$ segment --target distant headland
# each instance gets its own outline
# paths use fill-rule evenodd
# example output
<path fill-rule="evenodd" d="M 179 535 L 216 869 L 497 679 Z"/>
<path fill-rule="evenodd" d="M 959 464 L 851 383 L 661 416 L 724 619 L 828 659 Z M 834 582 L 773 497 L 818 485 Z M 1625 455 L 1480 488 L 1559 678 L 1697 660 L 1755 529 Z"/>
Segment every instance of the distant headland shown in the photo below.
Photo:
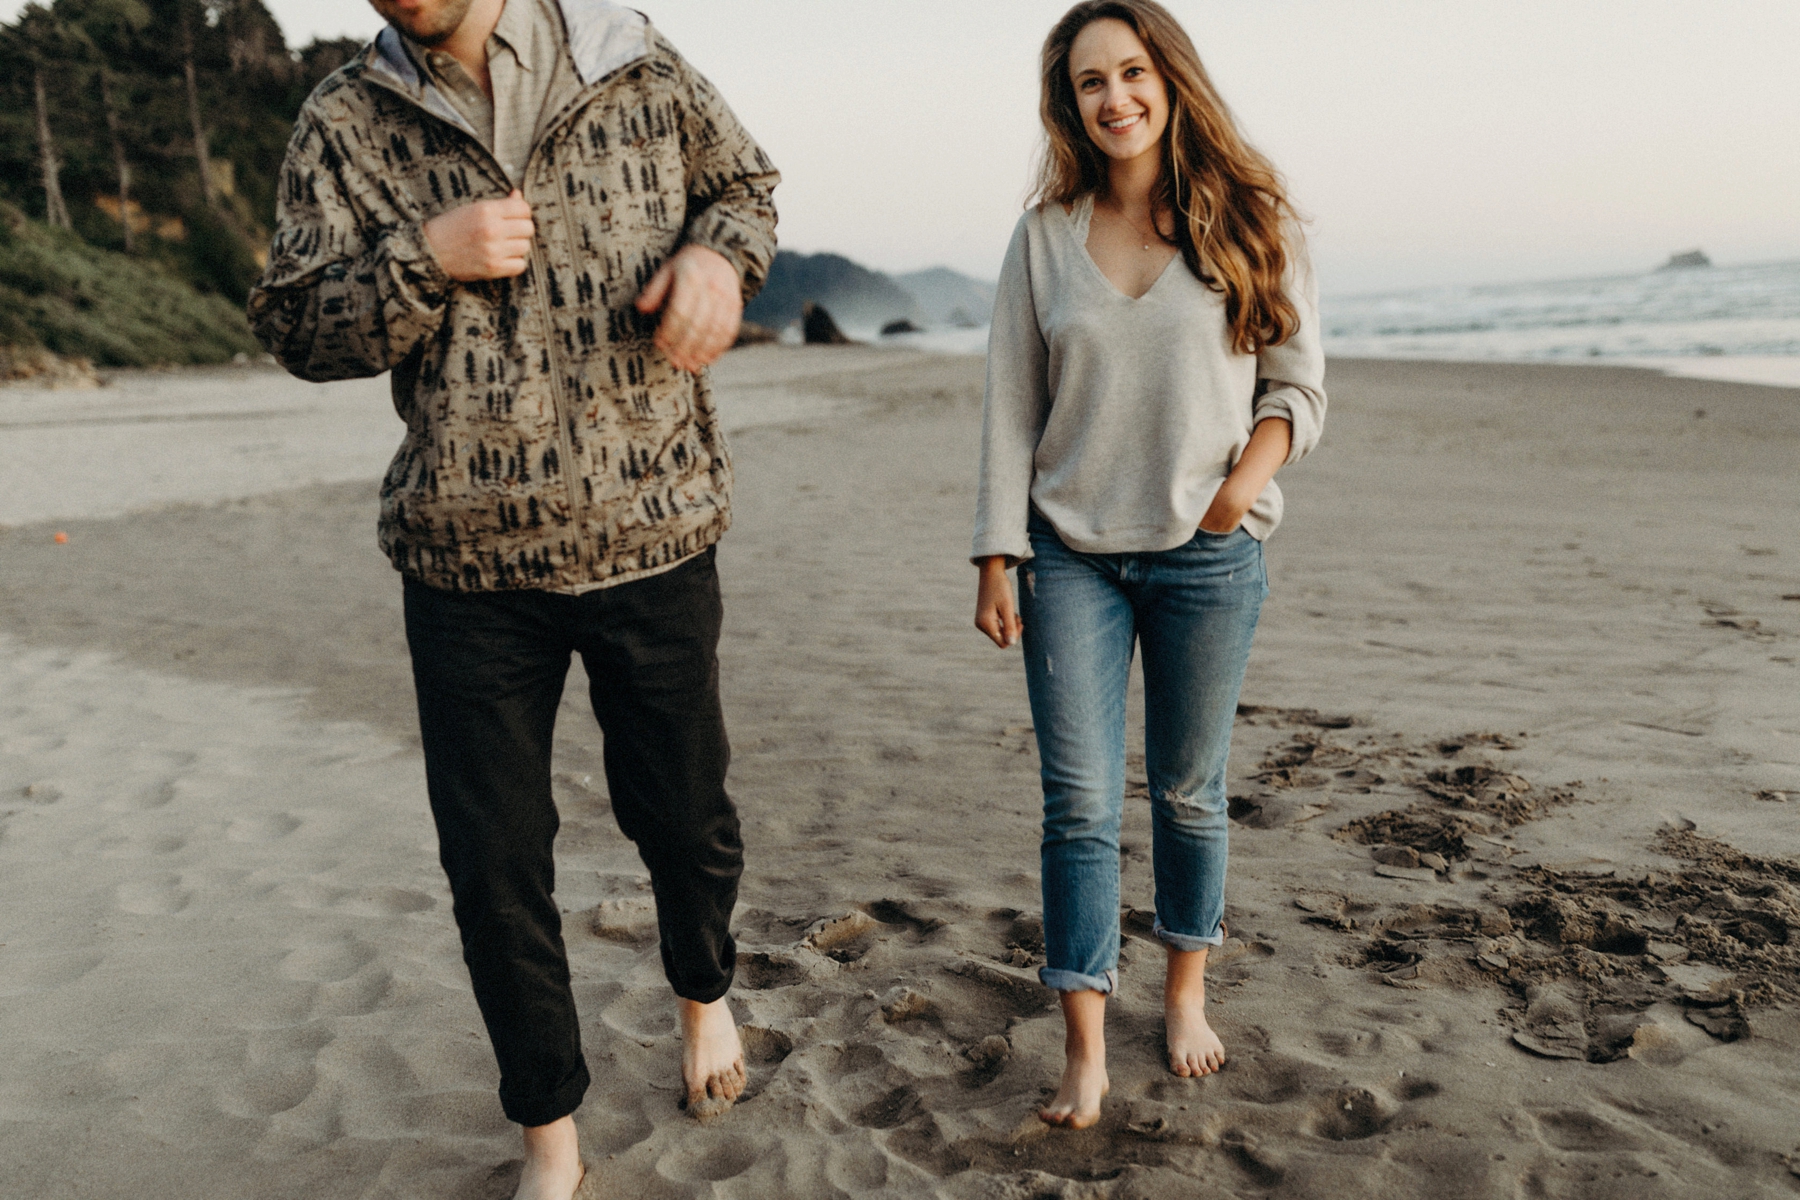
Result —
<path fill-rule="evenodd" d="M 745 321 L 776 330 L 803 319 L 807 304 L 822 306 L 837 320 L 848 326 L 873 330 L 907 323 L 917 328 L 981 326 L 990 320 L 995 285 L 940 267 L 893 276 L 863 266 L 841 255 L 826 253 L 807 255 L 782 250 L 777 256 L 764 288 L 745 310 Z"/>

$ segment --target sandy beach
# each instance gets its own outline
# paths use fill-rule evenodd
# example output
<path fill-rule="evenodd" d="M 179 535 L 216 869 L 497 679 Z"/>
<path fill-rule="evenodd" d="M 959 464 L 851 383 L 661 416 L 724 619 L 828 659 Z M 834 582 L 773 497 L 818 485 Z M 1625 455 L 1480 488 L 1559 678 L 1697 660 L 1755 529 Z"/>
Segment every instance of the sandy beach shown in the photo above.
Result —
<path fill-rule="evenodd" d="M 1036 759 L 1020 661 L 975 634 L 969 549 L 983 363 L 889 349 L 763 347 L 731 353 L 715 372 L 737 466 L 736 525 L 722 546 L 724 687 L 749 858 L 736 925 L 742 953 L 734 1000 L 752 1065 L 748 1099 L 705 1127 L 681 1112 L 675 1015 L 656 951 L 646 872 L 613 823 L 578 664 L 558 732 L 559 888 L 594 1085 L 578 1118 L 598 1197 L 1112 1198 L 1351 1197 L 1615 1199 L 1800 1196 L 1800 390 L 1676 378 L 1625 368 L 1335 361 L 1324 445 L 1282 477 L 1288 517 L 1268 546 L 1271 584 L 1232 756 L 1231 939 L 1211 970 L 1213 1017 L 1232 1057 L 1216 1077 L 1179 1081 L 1161 1068 L 1160 951 L 1151 936 L 1148 804 L 1127 802 L 1123 982 L 1109 1016 L 1112 1094 L 1096 1129 L 1050 1133 L 1033 1115 L 1061 1068 L 1061 1022 L 1039 984 Z M 138 1200 L 504 1199 L 516 1180 L 516 1137 L 493 1096 L 497 1075 L 466 980 L 426 804 L 396 576 L 374 546 L 375 479 L 399 435 L 381 381 L 316 389 L 261 369 L 124 377 L 95 393 L 0 392 L 0 1158 L 6 1196 Z M 1134 698 L 1132 774 L 1141 780 L 1141 704 Z"/>

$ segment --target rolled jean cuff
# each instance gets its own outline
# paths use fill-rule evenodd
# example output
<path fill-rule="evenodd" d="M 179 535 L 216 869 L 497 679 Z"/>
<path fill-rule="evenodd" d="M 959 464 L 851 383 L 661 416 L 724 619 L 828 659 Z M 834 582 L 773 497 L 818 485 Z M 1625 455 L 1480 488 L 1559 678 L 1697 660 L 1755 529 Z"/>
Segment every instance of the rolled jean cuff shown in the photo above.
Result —
<path fill-rule="evenodd" d="M 1109 970 L 1102 976 L 1092 976 L 1073 971 L 1044 967 L 1039 970 L 1040 981 L 1046 986 L 1060 992 L 1094 991 L 1103 994 L 1110 994 L 1117 988 L 1117 970 Z"/>
<path fill-rule="evenodd" d="M 1223 945 L 1226 939 L 1222 926 L 1218 933 L 1210 937 L 1200 937 L 1177 933 L 1167 929 L 1158 917 L 1154 922 L 1153 931 L 1156 937 L 1168 945 L 1180 951 L 1187 952 L 1216 948 Z"/>

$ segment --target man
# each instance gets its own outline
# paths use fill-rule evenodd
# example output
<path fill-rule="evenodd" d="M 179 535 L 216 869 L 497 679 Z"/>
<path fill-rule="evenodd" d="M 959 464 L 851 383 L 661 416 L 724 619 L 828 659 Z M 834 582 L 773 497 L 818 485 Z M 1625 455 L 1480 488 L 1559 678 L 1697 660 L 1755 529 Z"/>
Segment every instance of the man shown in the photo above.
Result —
<path fill-rule="evenodd" d="M 716 649 L 721 613 L 712 547 L 728 526 L 731 469 L 704 368 L 734 342 L 744 303 L 763 283 L 774 252 L 773 167 L 708 84 L 641 15 L 603 0 L 371 0 L 390 25 L 358 59 L 323 82 L 304 106 L 283 169 L 271 261 L 248 306 L 259 340 L 295 375 L 316 381 L 388 372 L 407 434 L 381 486 L 380 542 L 402 575 L 430 798 L 474 990 L 500 1064 L 502 1107 L 525 1131 L 520 1198 L 568 1200 L 583 1176 L 572 1116 L 588 1083 L 553 889 L 552 730 L 572 652 L 586 663 L 614 812 L 652 873 L 665 970 L 679 997 L 683 1072 L 689 1104 L 718 1108 L 735 1100 L 745 1083 L 741 1045 L 725 1001 L 737 955 L 728 927 L 743 861 L 737 816 L 723 786 L 729 752 L 718 698 Z"/>

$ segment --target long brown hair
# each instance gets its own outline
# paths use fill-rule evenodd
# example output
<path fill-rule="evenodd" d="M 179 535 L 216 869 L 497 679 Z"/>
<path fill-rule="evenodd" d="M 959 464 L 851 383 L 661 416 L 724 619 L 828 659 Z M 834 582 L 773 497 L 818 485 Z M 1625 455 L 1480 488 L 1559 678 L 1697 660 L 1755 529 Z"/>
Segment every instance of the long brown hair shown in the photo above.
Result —
<path fill-rule="evenodd" d="M 1164 137 L 1161 182 L 1152 207 L 1176 214 L 1176 243 L 1190 271 L 1223 296 L 1234 349 L 1247 355 L 1284 342 L 1298 330 L 1299 314 L 1282 289 L 1289 256 L 1285 232 L 1299 218 L 1287 199 L 1284 180 L 1269 161 L 1246 141 L 1206 73 L 1192 41 L 1172 14 L 1154 0 L 1085 0 L 1069 10 L 1048 35 L 1042 54 L 1041 115 L 1047 138 L 1033 202 L 1068 204 L 1083 196 L 1103 194 L 1108 184 L 1107 158 L 1086 132 L 1070 75 L 1070 47 L 1080 32 L 1094 21 L 1110 18 L 1127 23 L 1142 41 L 1168 86 L 1170 114 Z"/>

